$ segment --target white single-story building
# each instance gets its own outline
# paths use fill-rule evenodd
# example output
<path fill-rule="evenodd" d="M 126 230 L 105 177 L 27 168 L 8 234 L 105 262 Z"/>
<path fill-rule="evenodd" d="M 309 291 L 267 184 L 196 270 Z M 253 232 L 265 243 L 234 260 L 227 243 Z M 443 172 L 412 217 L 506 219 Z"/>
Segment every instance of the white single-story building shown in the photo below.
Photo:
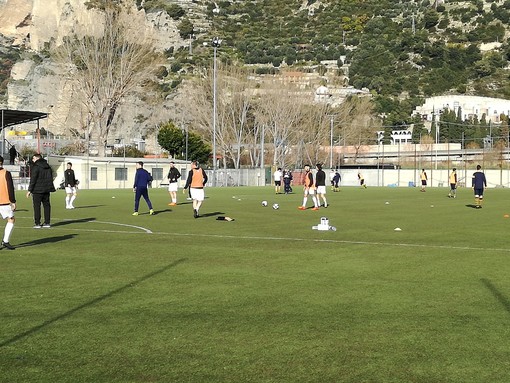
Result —
<path fill-rule="evenodd" d="M 133 186 L 136 169 L 136 163 L 141 160 L 144 164 L 144 168 L 152 175 L 153 179 L 152 187 L 158 187 L 167 185 L 168 181 L 167 177 L 170 161 L 174 162 L 176 168 L 181 172 L 180 186 L 184 186 L 190 168 L 190 161 L 175 160 L 167 158 L 133 158 L 115 157 L 59 156 L 51 155 L 46 158 L 53 171 L 56 176 L 54 182 L 56 189 L 64 179 L 64 172 L 67 167 L 67 163 L 71 162 L 76 177 L 80 182 L 80 188 L 85 189 L 117 189 L 132 188 Z"/>
<path fill-rule="evenodd" d="M 446 96 L 438 96 L 427 98 L 424 104 L 416 107 L 414 113 L 422 116 L 425 121 L 432 121 L 433 115 L 442 113 L 444 109 L 452 110 L 456 113 L 460 113 L 463 121 L 475 116 L 480 120 L 485 114 L 487 122 L 500 123 L 500 114 L 510 115 L 510 100 L 504 99 L 477 96 L 459 95 L 448 95 Z"/>

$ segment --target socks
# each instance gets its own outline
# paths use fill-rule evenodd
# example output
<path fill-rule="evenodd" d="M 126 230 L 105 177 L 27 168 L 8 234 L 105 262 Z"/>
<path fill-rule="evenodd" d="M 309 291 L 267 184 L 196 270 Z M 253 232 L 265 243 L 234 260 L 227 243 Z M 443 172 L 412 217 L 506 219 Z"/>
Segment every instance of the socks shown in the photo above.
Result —
<path fill-rule="evenodd" d="M 4 234 L 3 241 L 4 243 L 8 243 L 10 238 L 10 236 L 14 227 L 14 223 L 10 222 L 7 222 L 7 223 L 4 230 Z"/>

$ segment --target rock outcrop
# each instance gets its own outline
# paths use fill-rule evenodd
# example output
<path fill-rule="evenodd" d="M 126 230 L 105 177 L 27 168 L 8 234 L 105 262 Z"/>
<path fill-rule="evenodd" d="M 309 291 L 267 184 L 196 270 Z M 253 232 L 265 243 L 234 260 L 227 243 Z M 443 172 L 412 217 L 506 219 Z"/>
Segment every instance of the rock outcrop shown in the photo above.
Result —
<path fill-rule="evenodd" d="M 12 45 L 23 48 L 23 59 L 15 64 L 11 72 L 12 81 L 8 85 L 8 104 L 0 106 L 15 109 L 33 110 L 51 113 L 45 128 L 55 134 L 68 134 L 71 130 L 81 132 L 86 123 L 86 118 L 76 100 L 76 92 L 70 79 L 62 75 L 61 68 L 45 54 L 51 42 L 60 43 L 64 37 L 84 29 L 88 30 L 97 23 L 98 15 L 96 10 L 87 10 L 83 0 L 0 0 L 0 34 L 13 41 Z M 120 134 L 124 137 L 139 138 L 151 133 L 155 125 L 168 118 L 168 106 L 157 109 L 136 99 L 132 99 L 118 111 L 118 122 L 115 126 L 122 125 L 122 133 L 111 131 L 112 138 Z M 145 15 L 146 27 L 154 32 L 156 48 L 162 51 L 171 47 L 185 46 L 189 43 L 180 38 L 177 26 L 178 22 L 169 17 L 165 12 L 159 11 Z M 181 6 L 186 3 L 193 8 L 195 14 L 201 11 L 190 1 L 181 0 Z M 144 116 L 142 124 L 138 121 L 137 116 Z M 134 12 L 146 12 L 141 10 L 134 9 Z"/>

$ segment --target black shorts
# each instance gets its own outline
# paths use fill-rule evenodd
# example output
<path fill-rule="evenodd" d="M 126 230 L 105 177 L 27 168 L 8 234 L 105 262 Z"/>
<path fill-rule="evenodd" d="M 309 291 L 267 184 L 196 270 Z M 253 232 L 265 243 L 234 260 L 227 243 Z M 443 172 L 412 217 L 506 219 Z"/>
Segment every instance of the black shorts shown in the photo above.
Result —
<path fill-rule="evenodd" d="M 275 182 L 275 186 L 281 186 L 281 181 L 273 181 Z"/>
<path fill-rule="evenodd" d="M 452 183 L 450 184 L 451 190 L 455 190 L 456 188 L 456 184 L 454 183 Z"/>
<path fill-rule="evenodd" d="M 422 180 L 421 182 L 422 186 L 426 186 L 427 184 L 427 180 Z"/>

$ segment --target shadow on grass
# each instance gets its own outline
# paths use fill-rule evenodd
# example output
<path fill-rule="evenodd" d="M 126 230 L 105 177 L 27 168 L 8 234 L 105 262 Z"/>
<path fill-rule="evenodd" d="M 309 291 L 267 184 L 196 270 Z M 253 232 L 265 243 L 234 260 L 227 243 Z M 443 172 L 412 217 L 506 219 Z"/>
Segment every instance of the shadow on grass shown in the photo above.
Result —
<path fill-rule="evenodd" d="M 226 213 L 222 212 L 210 212 L 212 213 L 200 214 L 199 218 L 206 217 L 216 216 L 220 215 L 224 215 Z"/>
<path fill-rule="evenodd" d="M 81 218 L 83 219 L 78 219 L 72 220 L 74 219 L 68 219 L 52 224 L 53 227 L 60 226 L 62 226 L 75 223 L 85 223 L 89 222 L 94 221 L 97 219 L 95 218 Z"/>
<path fill-rule="evenodd" d="M 485 286 L 500 303 L 509 314 L 510 312 L 510 301 L 508 297 L 507 297 L 499 290 L 494 286 L 490 280 L 483 278 L 482 277 L 481 281 Z"/>
<path fill-rule="evenodd" d="M 48 237 L 47 237 L 39 239 L 26 242 L 16 245 L 16 248 L 35 246 L 48 243 L 54 243 L 72 239 L 77 235 L 75 234 L 68 234 L 60 236 Z M 38 229 L 46 231 L 48 229 Z"/>
<path fill-rule="evenodd" d="M 477 205 L 472 204 L 468 204 L 464 206 L 475 209 L 477 208 Z"/>
<path fill-rule="evenodd" d="M 48 326 L 58 321 L 66 318 L 83 309 L 87 308 L 123 292 L 127 289 L 135 286 L 172 268 L 177 266 L 181 263 L 187 260 L 183 258 L 175 261 L 161 268 L 143 276 L 120 287 L 74 308 L 44 322 L 39 325 L 32 328 L 0 343 L 0 348 L 7 346 L 18 341 L 19 340 L 36 333 L 42 330 Z"/>
<path fill-rule="evenodd" d="M 87 205 L 85 206 L 75 206 L 75 209 L 81 209 L 90 208 L 103 207 L 107 205 Z"/>

